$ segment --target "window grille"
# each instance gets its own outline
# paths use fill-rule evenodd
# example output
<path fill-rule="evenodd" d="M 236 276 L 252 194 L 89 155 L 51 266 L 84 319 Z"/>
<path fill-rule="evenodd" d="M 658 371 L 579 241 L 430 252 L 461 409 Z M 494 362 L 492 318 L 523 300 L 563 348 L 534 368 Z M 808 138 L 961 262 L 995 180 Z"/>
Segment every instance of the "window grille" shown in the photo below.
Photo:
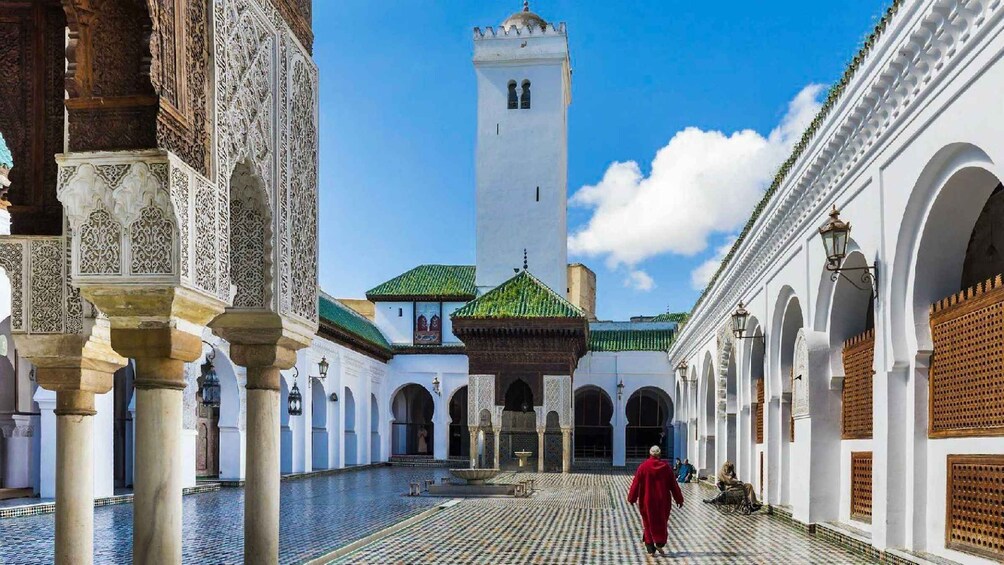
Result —
<path fill-rule="evenodd" d="M 929 436 L 933 438 L 969 436 L 989 436 L 1004 435 L 1004 337 L 1004 286 L 999 275 L 993 279 L 936 302 L 930 309 L 930 321 L 934 351 L 930 367 L 929 390 Z"/>
<path fill-rule="evenodd" d="M 1004 455 L 949 455 L 947 461 L 948 471 L 947 475 L 946 546 L 957 550 L 979 555 L 998 561 L 1004 560 L 1004 517 L 1000 511 L 1004 506 Z"/>
<path fill-rule="evenodd" d="M 858 521 L 871 522 L 872 506 L 872 452 L 851 452 L 851 517 Z"/>
<path fill-rule="evenodd" d="M 873 366 L 875 334 L 873 328 L 845 342 L 843 350 L 843 361 L 845 376 L 842 394 L 842 439 L 871 439 L 873 432 L 873 414 L 872 410 L 873 388 Z"/>

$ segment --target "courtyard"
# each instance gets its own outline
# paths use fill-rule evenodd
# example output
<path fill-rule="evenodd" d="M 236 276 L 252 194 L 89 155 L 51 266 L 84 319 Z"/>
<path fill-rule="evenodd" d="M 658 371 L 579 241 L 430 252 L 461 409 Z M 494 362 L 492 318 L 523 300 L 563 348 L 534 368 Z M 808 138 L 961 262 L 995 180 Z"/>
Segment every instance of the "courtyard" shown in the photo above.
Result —
<path fill-rule="evenodd" d="M 303 563 L 322 558 L 358 540 L 372 536 L 368 543 L 336 556 L 332 563 L 434 563 L 438 564 L 485 563 L 590 563 L 605 564 L 646 562 L 637 513 L 624 499 L 632 476 L 622 472 L 555 474 L 520 474 L 535 478 L 538 493 L 527 499 L 500 498 L 466 499 L 442 509 L 438 507 L 451 499 L 405 496 L 409 483 L 446 476 L 446 469 L 413 467 L 382 467 L 282 482 L 281 490 L 280 563 Z M 700 500 L 711 491 L 696 484 L 681 485 L 687 502 L 671 516 L 668 555 L 654 560 L 678 563 L 869 563 L 865 559 L 789 527 L 762 512 L 751 516 L 724 516 Z M 238 526 L 243 512 L 243 488 L 224 488 L 218 491 L 184 496 L 184 563 L 241 563 L 244 531 Z M 0 520 L 0 563 L 22 565 L 53 562 L 54 513 Z M 132 503 L 95 508 L 95 563 L 128 563 L 132 554 Z M 393 526 L 416 516 L 417 520 L 394 532 Z M 504 474 L 497 481 L 513 480 L 513 476 Z"/>

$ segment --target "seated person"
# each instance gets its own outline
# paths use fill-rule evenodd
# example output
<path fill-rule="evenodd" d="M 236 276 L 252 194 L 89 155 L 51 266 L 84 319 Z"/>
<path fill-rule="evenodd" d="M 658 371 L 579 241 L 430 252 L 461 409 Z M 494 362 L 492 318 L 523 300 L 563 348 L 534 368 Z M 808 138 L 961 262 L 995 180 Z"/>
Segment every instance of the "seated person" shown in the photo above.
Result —
<path fill-rule="evenodd" d="M 720 491 L 718 495 L 712 498 L 703 500 L 706 503 L 720 503 L 725 502 L 728 490 L 735 488 L 743 490 L 745 500 L 752 510 L 758 510 L 761 506 L 757 498 L 752 484 L 743 482 L 737 478 L 734 464 L 727 460 L 722 466 L 718 474 L 716 483 Z"/>
<path fill-rule="evenodd" d="M 677 474 L 679 473 L 679 470 L 682 464 L 680 458 L 675 458 L 675 463 L 673 469 L 674 473 Z"/>
<path fill-rule="evenodd" d="M 677 474 L 677 481 L 680 483 L 688 483 L 692 481 L 695 475 L 695 468 L 689 463 L 689 459 L 685 459 L 683 463 L 680 467 Z"/>

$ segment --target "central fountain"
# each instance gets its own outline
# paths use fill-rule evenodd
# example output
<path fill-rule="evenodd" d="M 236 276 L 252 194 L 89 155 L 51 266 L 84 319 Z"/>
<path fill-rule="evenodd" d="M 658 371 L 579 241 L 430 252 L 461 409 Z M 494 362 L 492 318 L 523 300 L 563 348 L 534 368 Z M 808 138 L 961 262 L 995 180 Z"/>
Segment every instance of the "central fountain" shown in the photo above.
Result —
<path fill-rule="evenodd" d="M 479 431 L 477 438 L 477 456 L 474 468 L 457 468 L 449 469 L 449 473 L 456 479 L 463 482 L 452 482 L 429 486 L 427 491 L 430 496 L 467 496 L 471 497 L 494 496 L 526 496 L 528 491 L 520 485 L 503 483 L 497 484 L 487 483 L 500 474 L 501 470 L 497 467 L 485 468 L 484 431 Z"/>

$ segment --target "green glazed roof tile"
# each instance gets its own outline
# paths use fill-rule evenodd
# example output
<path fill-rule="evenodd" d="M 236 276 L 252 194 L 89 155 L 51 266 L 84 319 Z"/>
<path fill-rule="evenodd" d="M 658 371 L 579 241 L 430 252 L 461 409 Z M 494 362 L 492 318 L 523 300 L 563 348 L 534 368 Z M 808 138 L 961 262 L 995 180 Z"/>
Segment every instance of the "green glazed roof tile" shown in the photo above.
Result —
<path fill-rule="evenodd" d="M 585 314 L 579 309 L 551 289 L 527 271 L 523 270 L 497 287 L 487 292 L 454 312 L 450 318 L 470 318 L 489 319 L 512 318 L 585 318 Z"/>
<path fill-rule="evenodd" d="M 319 316 L 322 321 L 326 322 L 375 346 L 390 352 L 392 347 L 380 330 L 370 321 L 336 300 L 326 295 L 322 294 L 319 299 Z"/>
<path fill-rule="evenodd" d="M 593 322 L 590 327 L 588 350 L 595 352 L 647 351 L 668 351 L 675 333 L 676 322 Z"/>
<path fill-rule="evenodd" d="M 434 300 L 454 299 L 460 301 L 472 300 L 477 294 L 475 283 L 475 267 L 471 265 L 420 265 L 404 273 L 369 290 L 366 295 L 369 300 L 385 300 L 423 298 Z"/>

